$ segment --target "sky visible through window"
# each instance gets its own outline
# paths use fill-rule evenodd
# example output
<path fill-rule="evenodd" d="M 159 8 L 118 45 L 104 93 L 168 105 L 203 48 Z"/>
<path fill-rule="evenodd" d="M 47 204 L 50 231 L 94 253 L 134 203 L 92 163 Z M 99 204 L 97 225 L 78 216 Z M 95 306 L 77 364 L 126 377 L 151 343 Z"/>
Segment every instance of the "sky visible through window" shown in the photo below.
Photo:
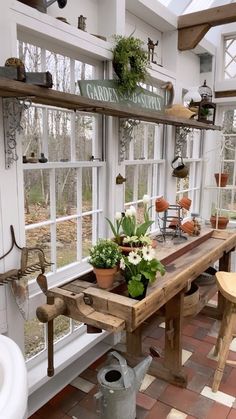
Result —
<path fill-rule="evenodd" d="M 228 0 L 230 1 L 225 0 L 219 1 L 221 0 L 189 0 L 191 1 L 184 0 L 175 0 L 178 4 L 178 8 L 176 4 L 174 8 L 175 9 L 174 13 L 181 14 L 186 14 L 195 12 L 208 9 L 212 7 L 228 4 L 229 4 L 236 1 L 234 0 Z M 174 0 L 157 0 L 166 7 L 171 11 L 172 11 L 172 7 Z M 177 13 L 177 10 L 179 10 L 179 13 Z"/>

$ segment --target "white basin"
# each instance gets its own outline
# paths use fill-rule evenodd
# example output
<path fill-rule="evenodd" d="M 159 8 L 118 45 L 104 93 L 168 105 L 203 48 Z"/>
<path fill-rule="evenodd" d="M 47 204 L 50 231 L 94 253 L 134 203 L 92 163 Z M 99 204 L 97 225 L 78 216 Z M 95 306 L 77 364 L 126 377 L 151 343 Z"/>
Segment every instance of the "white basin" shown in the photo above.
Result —
<path fill-rule="evenodd" d="M 3 335 L 0 335 L 0 419 L 22 419 L 26 418 L 28 393 L 27 378 L 27 372 L 24 358 L 17 344 L 11 339 Z"/>

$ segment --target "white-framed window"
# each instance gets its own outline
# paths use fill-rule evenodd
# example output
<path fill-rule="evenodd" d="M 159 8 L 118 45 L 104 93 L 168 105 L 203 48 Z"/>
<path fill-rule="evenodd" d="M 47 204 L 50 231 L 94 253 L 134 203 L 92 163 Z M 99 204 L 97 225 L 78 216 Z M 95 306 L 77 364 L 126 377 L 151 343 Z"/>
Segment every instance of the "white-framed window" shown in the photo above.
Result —
<path fill-rule="evenodd" d="M 138 218 L 142 221 L 143 211 L 142 213 L 143 206 L 142 199 L 144 194 L 148 194 L 151 198 L 151 204 L 152 206 L 150 216 L 152 220 L 156 220 L 155 207 L 155 201 L 158 196 L 164 194 L 165 178 L 165 165 L 163 139 L 163 126 L 141 122 L 134 128 L 133 135 L 133 140 L 131 141 L 126 153 L 126 157 L 124 162 L 125 168 L 125 176 L 126 180 L 125 185 L 125 206 L 126 208 L 132 205 L 136 206 L 138 210 Z M 152 230 L 157 229 L 157 224 L 153 223 Z"/>
<path fill-rule="evenodd" d="M 230 107 L 229 109 L 225 108 L 223 112 L 223 121 L 222 125 L 223 127 L 220 140 L 219 141 L 216 148 L 216 160 L 215 173 L 224 173 L 228 174 L 226 186 L 216 188 L 216 183 L 214 178 L 215 185 L 211 190 L 212 194 L 211 211 L 213 213 L 217 213 L 221 216 L 226 216 L 230 219 L 231 223 L 235 223 L 236 217 L 236 107 Z"/>
<path fill-rule="evenodd" d="M 178 202 L 182 197 L 186 197 L 190 198 L 192 202 L 190 211 L 193 213 L 200 213 L 201 207 L 201 198 L 203 175 L 203 158 L 202 153 L 203 133 L 199 130 L 195 130 L 179 127 L 181 128 L 176 128 L 176 144 L 175 155 L 182 157 L 183 161 L 188 167 L 189 171 L 187 177 L 183 178 L 176 178 L 177 183 L 176 196 L 176 202 Z M 191 215 L 185 210 L 183 210 L 183 216 L 185 217 Z"/>
<path fill-rule="evenodd" d="M 74 278 L 91 268 L 87 262 L 90 247 L 103 235 L 103 228 L 104 208 L 103 203 L 105 162 L 103 160 L 101 116 L 76 112 L 44 106 L 37 106 L 33 105 L 25 112 L 22 124 L 23 129 L 22 142 L 22 153 L 26 162 L 23 166 L 23 178 L 25 213 L 25 234 L 27 247 L 39 247 L 43 249 L 46 259 L 53 263 L 47 273 L 49 286 Z M 26 71 L 50 71 L 53 77 L 53 89 L 79 94 L 79 90 L 77 80 L 86 79 L 96 79 L 101 72 L 99 63 L 93 62 L 80 61 L 74 57 L 47 49 L 39 45 L 34 45 L 18 40 L 18 47 L 19 56 L 25 63 Z M 37 354 L 45 355 L 46 345 L 46 334 L 44 326 L 38 322 L 36 318 L 30 318 L 25 324 L 25 349 L 26 359 L 30 359 Z M 85 329 L 83 325 L 60 315 L 55 321 L 54 336 L 56 342 L 64 337 L 71 338 L 73 334 L 83 333 Z M 29 288 L 30 296 L 36 294 L 38 287 L 32 274 Z M 43 156 L 47 158 L 48 162 L 43 162 Z"/>
<path fill-rule="evenodd" d="M 232 35 L 234 36 L 225 37 L 224 42 L 224 79 L 234 79 L 236 76 L 236 35 Z"/>

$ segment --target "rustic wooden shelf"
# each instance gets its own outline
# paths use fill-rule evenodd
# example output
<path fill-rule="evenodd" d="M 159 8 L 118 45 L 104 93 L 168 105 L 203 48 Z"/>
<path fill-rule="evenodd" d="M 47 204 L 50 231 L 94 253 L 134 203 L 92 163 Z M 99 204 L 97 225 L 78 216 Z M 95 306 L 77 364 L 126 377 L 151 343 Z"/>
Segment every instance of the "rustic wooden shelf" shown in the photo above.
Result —
<path fill-rule="evenodd" d="M 36 104 L 41 104 L 55 107 L 105 115 L 129 119 L 134 119 L 148 122 L 193 128 L 197 129 L 216 130 L 220 130 L 220 127 L 199 122 L 192 119 L 184 119 L 171 116 L 159 111 L 152 111 L 132 106 L 132 107 L 120 105 L 108 102 L 94 100 L 70 93 L 62 92 L 17 81 L 1 78 L 0 81 L 0 97 L 6 97 L 27 98 Z"/>

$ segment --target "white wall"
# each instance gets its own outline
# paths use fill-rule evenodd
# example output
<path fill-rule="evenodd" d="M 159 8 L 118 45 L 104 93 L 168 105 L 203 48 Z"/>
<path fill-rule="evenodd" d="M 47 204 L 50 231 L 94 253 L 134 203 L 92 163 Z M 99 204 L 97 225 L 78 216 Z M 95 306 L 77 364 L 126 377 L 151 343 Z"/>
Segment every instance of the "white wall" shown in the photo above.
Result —
<path fill-rule="evenodd" d="M 66 18 L 69 23 L 73 26 L 78 27 L 78 18 L 81 14 L 86 17 L 86 31 L 90 33 L 98 34 L 98 12 L 99 2 L 96 0 L 69 0 L 65 8 L 61 9 L 58 7 L 57 2 L 48 8 L 47 13 L 52 16 L 57 17 L 61 16 Z"/>
<path fill-rule="evenodd" d="M 144 43 L 144 49 L 148 50 L 147 44 L 148 40 L 148 36 L 155 44 L 158 40 L 158 46 L 154 48 L 155 54 L 154 59 L 158 64 L 162 64 L 162 33 L 156 29 L 146 22 L 145 22 L 130 12 L 126 11 L 125 31 L 125 35 L 129 37 L 132 33 L 133 36 L 141 39 Z"/>

